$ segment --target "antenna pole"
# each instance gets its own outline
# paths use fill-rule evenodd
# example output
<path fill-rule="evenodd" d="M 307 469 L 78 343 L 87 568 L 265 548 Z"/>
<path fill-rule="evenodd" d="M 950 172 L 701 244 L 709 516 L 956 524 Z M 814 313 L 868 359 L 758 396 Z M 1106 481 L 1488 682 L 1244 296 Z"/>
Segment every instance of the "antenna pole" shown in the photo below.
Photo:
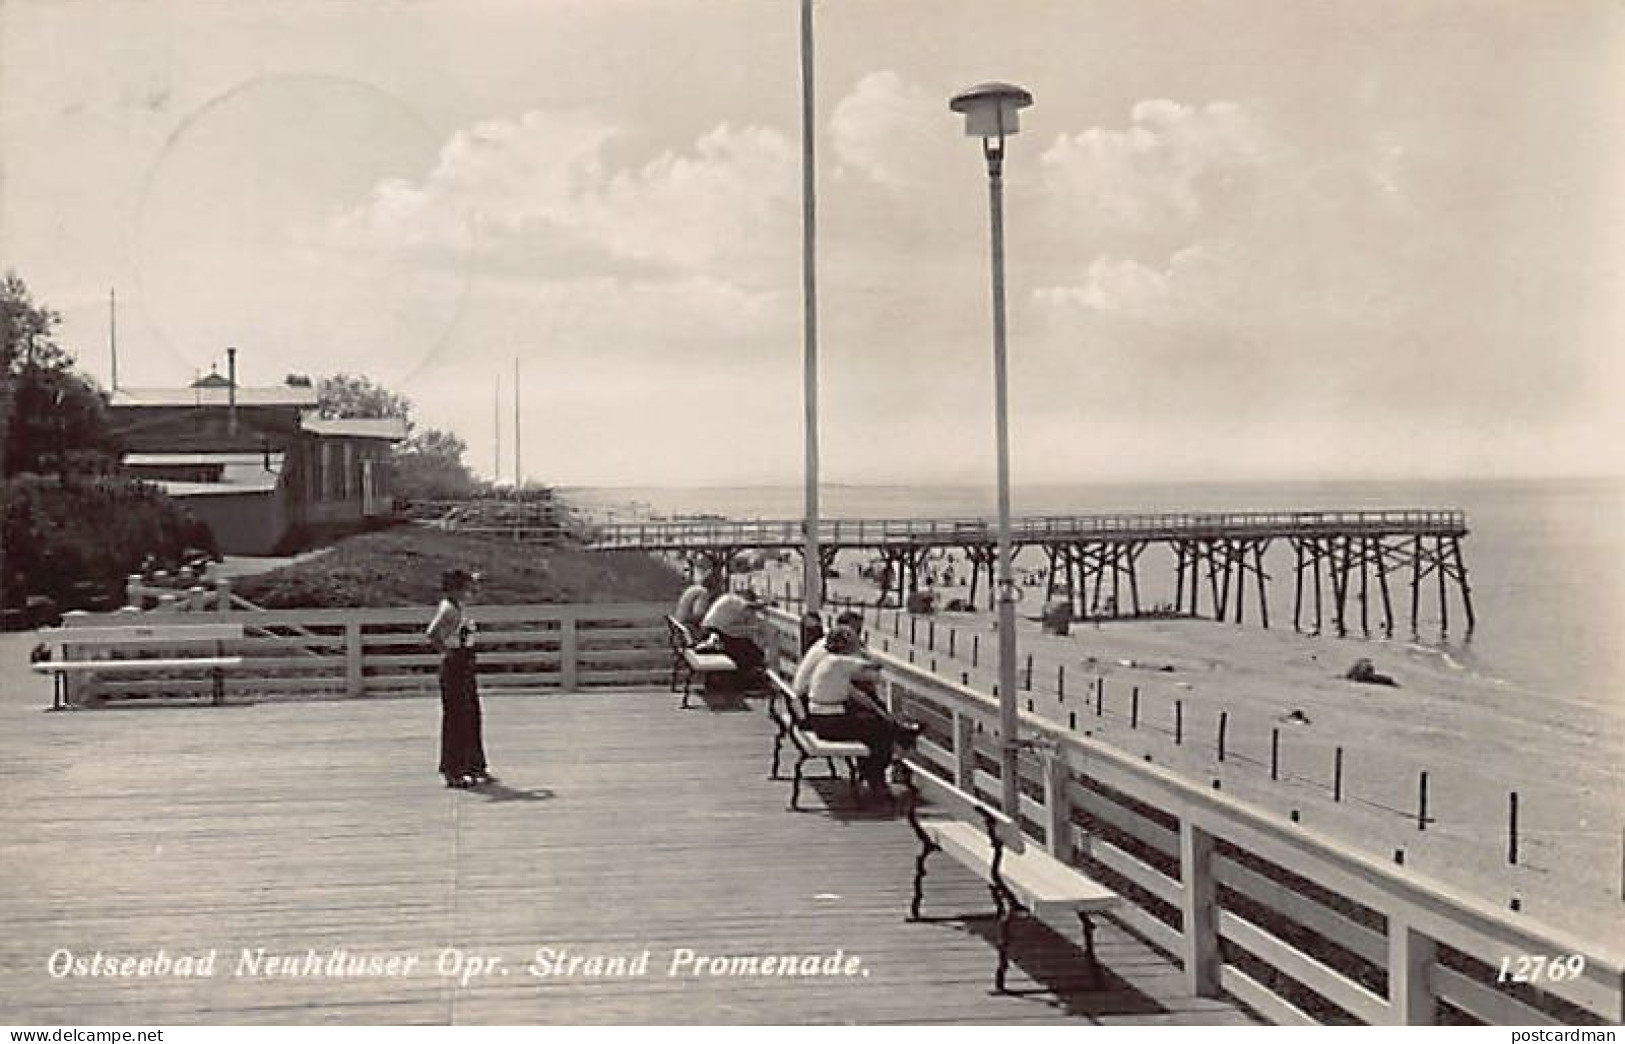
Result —
<path fill-rule="evenodd" d="M 109 289 L 109 345 L 111 369 L 111 390 L 116 392 L 119 386 L 116 335 L 116 289 Z"/>

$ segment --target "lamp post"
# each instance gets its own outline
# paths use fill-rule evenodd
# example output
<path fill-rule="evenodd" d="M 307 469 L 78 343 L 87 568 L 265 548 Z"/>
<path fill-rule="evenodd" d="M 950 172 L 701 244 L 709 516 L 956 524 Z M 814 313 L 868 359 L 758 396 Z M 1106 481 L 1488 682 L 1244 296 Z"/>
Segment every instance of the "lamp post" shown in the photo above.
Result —
<path fill-rule="evenodd" d="M 1000 711 L 1002 805 L 1005 814 L 1017 819 L 1020 811 L 1017 778 L 1017 755 L 1019 748 L 1019 725 L 1016 698 L 1016 657 L 1015 602 L 1018 592 L 1014 581 L 1010 510 L 1005 296 L 1004 289 L 1003 216 L 1002 169 L 1006 138 L 1019 130 L 1019 110 L 1032 105 L 1032 95 L 1023 88 L 998 82 L 979 85 L 957 95 L 949 102 L 952 111 L 964 114 L 967 135 L 981 138 L 988 169 L 990 203 L 996 440 L 997 450 L 997 604 L 999 697 Z"/>

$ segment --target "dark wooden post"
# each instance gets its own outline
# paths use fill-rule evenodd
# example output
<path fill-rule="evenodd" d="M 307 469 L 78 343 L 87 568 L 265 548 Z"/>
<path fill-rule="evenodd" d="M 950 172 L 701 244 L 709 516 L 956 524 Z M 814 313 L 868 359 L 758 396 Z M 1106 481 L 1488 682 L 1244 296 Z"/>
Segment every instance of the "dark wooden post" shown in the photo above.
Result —
<path fill-rule="evenodd" d="M 1515 866 L 1518 861 L 1518 793 L 1514 791 L 1509 793 L 1508 859 L 1508 863 Z"/>

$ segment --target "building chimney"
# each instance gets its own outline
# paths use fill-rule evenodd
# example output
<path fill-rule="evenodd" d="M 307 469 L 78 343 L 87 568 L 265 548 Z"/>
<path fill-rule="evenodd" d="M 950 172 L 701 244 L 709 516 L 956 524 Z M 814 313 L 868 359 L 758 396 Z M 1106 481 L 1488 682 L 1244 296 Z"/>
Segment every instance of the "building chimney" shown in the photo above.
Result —
<path fill-rule="evenodd" d="M 233 347 L 227 347 L 228 365 L 228 434 L 234 437 L 237 432 L 237 415 L 236 400 L 237 396 L 236 359 L 237 348 Z"/>

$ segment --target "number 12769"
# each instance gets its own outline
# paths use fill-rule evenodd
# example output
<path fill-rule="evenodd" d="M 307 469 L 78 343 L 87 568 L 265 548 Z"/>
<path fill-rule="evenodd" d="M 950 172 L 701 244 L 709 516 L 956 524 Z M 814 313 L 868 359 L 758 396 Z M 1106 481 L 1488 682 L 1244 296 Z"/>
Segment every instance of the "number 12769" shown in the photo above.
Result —
<path fill-rule="evenodd" d="M 1499 983 L 1518 983 L 1561 982 L 1577 978 L 1583 974 L 1587 960 L 1582 953 L 1550 957 L 1543 955 L 1527 955 L 1505 956 L 1501 959 L 1497 977 Z"/>

